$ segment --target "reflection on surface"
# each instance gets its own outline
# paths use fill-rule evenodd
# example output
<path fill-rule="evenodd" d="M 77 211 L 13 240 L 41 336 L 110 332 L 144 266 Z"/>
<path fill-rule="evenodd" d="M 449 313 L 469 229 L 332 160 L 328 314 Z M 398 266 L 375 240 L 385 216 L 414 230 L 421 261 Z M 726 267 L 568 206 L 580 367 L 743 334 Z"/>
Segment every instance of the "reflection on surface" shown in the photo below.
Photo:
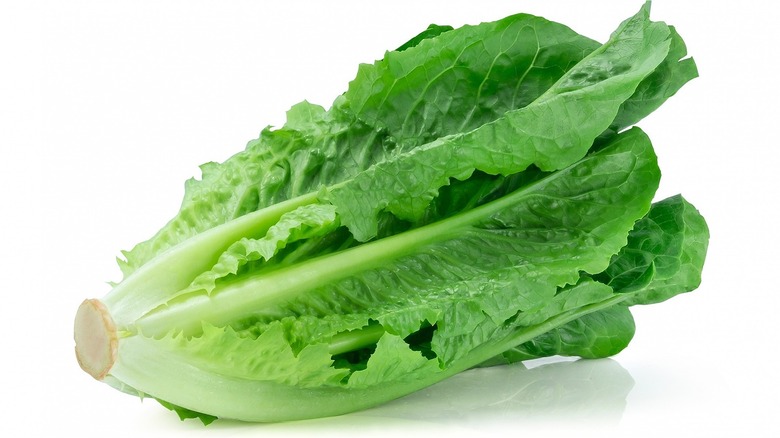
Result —
<path fill-rule="evenodd" d="M 541 418 L 548 416 L 571 418 L 576 417 L 620 419 L 625 408 L 627 397 L 634 383 L 629 373 L 615 361 L 610 359 L 592 360 L 562 361 L 526 367 L 521 364 L 470 370 L 424 390 L 387 404 L 355 415 L 369 415 L 373 417 L 386 417 L 467 423 L 471 420 L 496 419 Z"/>
<path fill-rule="evenodd" d="M 615 424 L 620 420 L 626 405 L 626 399 L 634 384 L 631 375 L 615 361 L 610 359 L 588 360 L 551 360 L 547 359 L 528 363 L 473 369 L 452 377 L 438 384 L 405 397 L 375 408 L 338 417 L 274 424 L 258 425 L 262 432 L 271 433 L 278 432 L 307 435 L 316 432 L 322 436 L 340 435 L 349 431 L 357 433 L 382 433 L 399 427 L 403 430 L 422 428 L 443 431 L 483 429 L 488 424 L 501 424 L 528 425 L 532 423 L 596 421 L 606 425 Z M 231 429 L 235 436 L 255 435 L 260 431 L 243 423 L 218 421 L 208 428 Z"/>

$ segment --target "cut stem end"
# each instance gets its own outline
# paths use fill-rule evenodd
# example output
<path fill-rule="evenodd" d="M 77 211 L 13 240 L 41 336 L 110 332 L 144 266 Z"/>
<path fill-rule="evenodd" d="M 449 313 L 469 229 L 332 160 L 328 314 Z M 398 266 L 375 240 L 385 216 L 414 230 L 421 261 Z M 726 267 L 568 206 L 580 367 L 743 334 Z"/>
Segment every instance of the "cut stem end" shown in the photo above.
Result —
<path fill-rule="evenodd" d="M 116 327 L 105 305 L 97 299 L 87 299 L 78 307 L 74 325 L 75 350 L 78 362 L 81 368 L 96 379 L 101 380 L 106 377 L 116 360 L 118 344 Z"/>

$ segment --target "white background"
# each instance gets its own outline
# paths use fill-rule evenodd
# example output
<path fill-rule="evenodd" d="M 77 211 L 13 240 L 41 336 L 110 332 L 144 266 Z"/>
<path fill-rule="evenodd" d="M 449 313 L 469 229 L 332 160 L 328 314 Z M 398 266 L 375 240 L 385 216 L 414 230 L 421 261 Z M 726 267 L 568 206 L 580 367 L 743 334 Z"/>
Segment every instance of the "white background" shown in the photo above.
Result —
<path fill-rule="evenodd" d="M 664 175 L 658 198 L 682 192 L 708 219 L 712 239 L 701 288 L 662 304 L 636 309 L 637 333 L 631 346 L 611 360 L 539 366 L 528 371 L 515 367 L 470 372 L 414 396 L 370 411 L 330 419 L 275 425 L 249 425 L 219 422 L 205 429 L 196 421 L 182 422 L 152 401 L 139 402 L 91 379 L 77 367 L 73 352 L 72 317 L 83 298 L 103 296 L 120 276 L 113 259 L 123 250 L 150 236 L 177 211 L 186 178 L 199 175 L 197 164 L 223 160 L 238 151 L 266 125 L 282 125 L 285 110 L 303 98 L 327 107 L 353 77 L 359 62 L 371 62 L 432 23 L 457 25 L 498 19 L 516 12 L 531 12 L 562 23 L 603 42 L 618 23 L 638 10 L 641 1 L 311 1 L 264 2 L 234 1 L 134 1 L 0 2 L 0 343 L 0 436 L 214 436 L 343 435 L 486 434 L 505 429 L 519 433 L 590 436 L 780 436 L 780 383 L 777 359 L 780 243 L 776 207 L 779 186 L 777 58 L 780 35 L 775 29 L 778 7 L 771 1 L 720 2 L 655 0 L 652 17 L 675 25 L 685 39 L 702 75 L 641 124 L 654 141 Z"/>

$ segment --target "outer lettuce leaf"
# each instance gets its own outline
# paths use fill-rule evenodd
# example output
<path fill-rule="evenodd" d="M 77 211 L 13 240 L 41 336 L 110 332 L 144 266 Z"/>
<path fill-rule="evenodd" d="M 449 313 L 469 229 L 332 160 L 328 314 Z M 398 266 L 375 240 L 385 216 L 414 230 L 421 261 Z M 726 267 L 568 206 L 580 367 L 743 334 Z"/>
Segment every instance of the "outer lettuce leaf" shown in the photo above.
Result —
<path fill-rule="evenodd" d="M 671 36 L 671 45 L 667 57 L 661 65 L 639 85 L 633 96 L 624 103 L 614 121 L 612 128 L 619 131 L 624 128 L 635 124 L 662 105 L 666 100 L 672 96 L 689 81 L 699 76 L 695 61 L 691 58 L 687 58 L 687 49 L 683 40 L 674 27 L 670 26 Z"/>
<path fill-rule="evenodd" d="M 661 302 L 681 293 L 689 292 L 699 286 L 709 239 L 709 232 L 706 222 L 693 205 L 678 195 L 657 203 L 648 216 L 638 222 L 630 234 L 628 244 L 613 259 L 606 271 L 596 277 L 600 280 L 616 286 L 619 290 L 631 294 L 626 304 L 651 304 Z M 643 286 L 637 288 L 637 282 Z"/>
<path fill-rule="evenodd" d="M 578 356 L 584 358 L 600 358 L 612 356 L 623 350 L 630 342 L 633 337 L 635 330 L 634 320 L 628 307 L 617 305 L 600 311 L 587 314 L 575 320 L 547 332 L 531 340 L 506 351 L 482 366 L 512 363 L 532 359 L 557 355 L 562 356 Z"/>
<path fill-rule="evenodd" d="M 538 99 L 524 108 L 508 112 L 498 119 L 465 134 L 442 138 L 378 164 L 328 192 L 327 200 L 336 206 L 342 221 L 359 241 L 369 240 L 377 234 L 379 213 L 385 209 L 401 219 L 416 220 L 423 216 L 427 207 L 437 195 L 439 188 L 448 184 L 450 178 L 467 179 L 476 169 L 491 174 L 513 174 L 524 170 L 533 164 L 545 171 L 560 169 L 583 157 L 596 138 L 610 126 L 621 104 L 633 94 L 639 84 L 667 56 L 669 31 L 667 26 L 649 21 L 647 9 L 624 22 L 605 45 L 596 50 L 570 70 Z"/>
<path fill-rule="evenodd" d="M 348 388 L 369 388 L 389 382 L 408 381 L 418 380 L 427 376 L 441 371 L 436 360 L 428 359 L 418 352 L 410 349 L 408 344 L 400 337 L 389 334 L 384 334 L 377 343 L 376 352 L 368 359 L 367 368 L 356 372 L 351 375 L 347 384 Z"/>
<path fill-rule="evenodd" d="M 283 336 L 281 324 L 273 324 L 263 334 L 256 338 L 242 337 L 230 328 L 220 328 L 206 325 L 199 337 L 189 339 L 180 335 L 163 338 L 159 342 L 172 351 L 186 350 L 193 366 L 225 376 L 253 380 L 266 380 L 304 387 L 327 385 L 336 385 L 348 374 L 346 370 L 331 367 L 333 361 L 328 352 L 327 344 L 311 344 L 295 353 Z"/>
<path fill-rule="evenodd" d="M 526 106 L 543 94 L 569 69 L 600 44 L 579 35 L 567 27 L 535 16 L 519 14 L 494 22 L 464 27 L 444 33 L 435 38 L 420 40 L 416 46 L 402 52 L 388 52 L 382 60 L 370 65 L 362 65 L 345 95 L 352 111 L 362 120 L 373 126 L 383 126 L 405 151 L 416 145 L 424 144 L 446 135 L 469 131 L 498 118 L 508 111 Z"/>
<path fill-rule="evenodd" d="M 629 296 L 621 305 L 588 315 L 544 334 L 535 339 L 504 352 L 501 356 L 491 360 L 491 364 L 497 364 L 555 355 L 589 357 L 607 357 L 618 353 L 627 346 L 633 336 L 635 327 L 627 305 L 656 303 L 695 289 L 700 284 L 708 240 L 708 230 L 705 221 L 692 205 L 678 195 L 655 203 L 646 217 L 639 221 L 629 235 L 627 245 L 614 257 L 606 270 L 594 276 L 597 280 L 609 285 L 617 292 Z"/>
<path fill-rule="evenodd" d="M 586 279 L 574 286 L 565 288 L 557 292 L 553 291 L 547 299 L 539 302 L 542 306 L 532 311 L 518 313 L 516 317 L 498 324 L 493 319 L 481 318 L 467 330 L 449 330 L 445 329 L 437 332 L 433 340 L 433 347 L 435 351 L 441 351 L 442 358 L 449 364 L 458 359 L 466 357 L 479 346 L 489 345 L 493 342 L 509 337 L 521 336 L 525 331 L 535 328 L 556 316 L 579 310 L 588 306 L 606 301 L 614 296 L 612 289 L 600 283 L 591 281 Z M 471 350 L 464 347 L 471 346 Z M 472 313 L 468 315 L 480 315 Z"/>
<path fill-rule="evenodd" d="M 218 419 L 218 417 L 211 415 L 198 412 L 173 404 L 163 400 L 157 399 L 158 402 L 165 408 L 175 412 L 179 417 L 182 421 L 188 419 L 192 419 L 196 418 L 200 420 L 204 425 L 208 425 Z"/>

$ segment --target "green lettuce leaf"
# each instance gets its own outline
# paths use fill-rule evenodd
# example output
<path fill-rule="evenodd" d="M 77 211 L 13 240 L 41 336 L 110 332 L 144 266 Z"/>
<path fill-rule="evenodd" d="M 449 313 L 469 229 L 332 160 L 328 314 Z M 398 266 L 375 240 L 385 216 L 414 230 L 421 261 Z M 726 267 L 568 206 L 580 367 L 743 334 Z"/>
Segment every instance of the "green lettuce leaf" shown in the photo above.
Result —
<path fill-rule="evenodd" d="M 683 40 L 674 27 L 670 25 L 671 39 L 670 49 L 666 58 L 639 86 L 631 98 L 624 102 L 611 128 L 618 131 L 624 128 L 635 124 L 658 108 L 688 82 L 698 76 L 698 70 L 693 58 L 687 58 L 687 49 Z"/>
<path fill-rule="evenodd" d="M 442 138 L 373 166 L 365 172 L 329 191 L 326 199 L 336 206 L 342 221 L 359 241 L 369 240 L 377 234 L 377 215 L 385 209 L 401 219 L 418 220 L 436 196 L 439 188 L 448 184 L 450 178 L 467 179 L 476 169 L 489 174 L 513 174 L 524 170 L 532 164 L 545 171 L 560 169 L 583 157 L 596 138 L 610 126 L 622 103 L 632 95 L 641 81 L 665 59 L 669 46 L 669 31 L 667 26 L 649 21 L 645 12 L 623 23 L 607 43 L 586 57 L 534 102 L 520 109 L 508 112 L 501 117 L 470 132 Z M 403 109 L 391 108 L 394 114 L 404 114 Z"/>
<path fill-rule="evenodd" d="M 578 356 L 584 358 L 600 358 L 612 356 L 622 351 L 629 343 L 633 337 L 635 330 L 633 317 L 628 307 L 617 305 L 603 310 L 588 314 L 547 332 L 529 341 L 512 348 L 493 358 L 481 366 L 490 366 L 517 362 L 544 357 L 556 356 Z"/>
<path fill-rule="evenodd" d="M 490 361 L 492 365 L 554 355 L 588 357 L 608 357 L 618 353 L 627 346 L 634 334 L 635 326 L 627 305 L 656 303 L 695 289 L 700 283 L 709 235 L 706 223 L 696 209 L 681 196 L 677 195 L 654 204 L 647 216 L 639 220 L 629 235 L 627 245 L 614 257 L 606 270 L 592 277 L 608 285 L 618 292 L 629 296 L 621 305 L 588 315 L 546 333 L 533 340 L 508 350 Z"/>
<path fill-rule="evenodd" d="M 606 270 L 596 277 L 602 281 L 614 285 L 619 291 L 632 292 L 626 304 L 651 304 L 661 302 L 681 293 L 689 292 L 699 287 L 709 239 L 709 232 L 706 222 L 696 208 L 681 196 L 677 195 L 657 203 L 648 216 L 638 222 L 629 236 L 628 244 L 615 256 Z"/>

